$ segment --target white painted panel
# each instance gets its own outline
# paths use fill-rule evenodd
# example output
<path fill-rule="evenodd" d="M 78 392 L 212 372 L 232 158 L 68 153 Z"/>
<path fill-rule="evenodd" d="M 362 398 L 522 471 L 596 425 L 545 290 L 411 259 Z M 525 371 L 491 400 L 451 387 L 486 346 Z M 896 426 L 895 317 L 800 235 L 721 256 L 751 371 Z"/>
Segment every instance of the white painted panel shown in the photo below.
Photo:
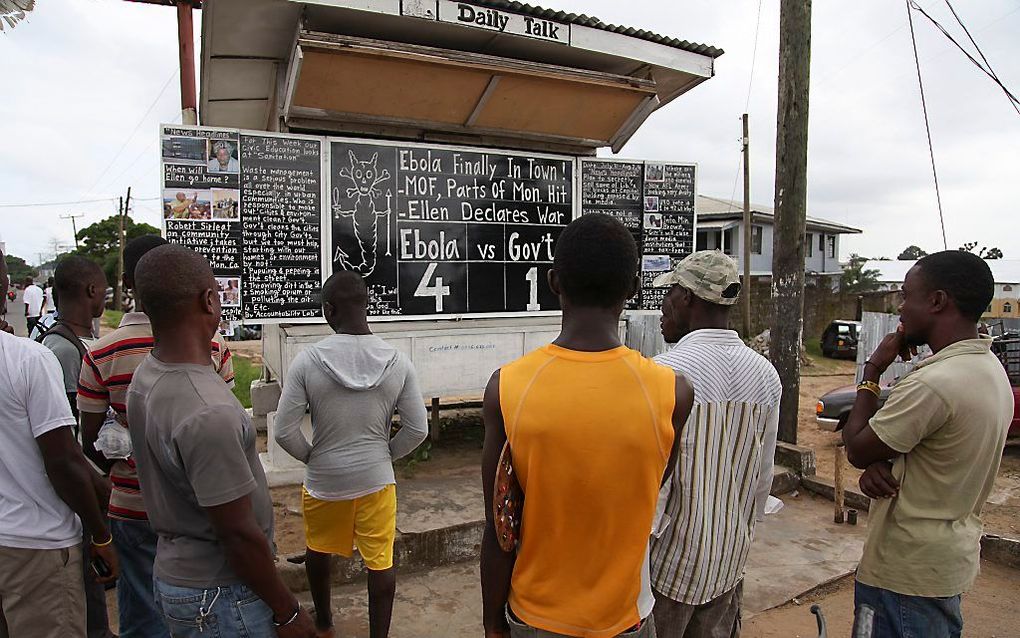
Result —
<path fill-rule="evenodd" d="M 524 349 L 525 353 L 529 352 L 546 345 L 552 342 L 559 335 L 559 328 L 548 331 L 542 331 L 525 333 L 525 340 Z"/>
<path fill-rule="evenodd" d="M 206 93 L 207 100 L 233 99 L 267 99 L 273 95 L 277 76 L 275 61 L 264 60 L 216 59 L 210 63 Z"/>
<path fill-rule="evenodd" d="M 512 333 L 494 333 L 478 335 L 459 335 L 420 337 L 414 339 L 412 360 L 418 372 L 423 393 L 427 396 L 441 396 L 480 391 L 494 370 L 524 354 L 524 343 L 523 332 Z"/>
<path fill-rule="evenodd" d="M 267 416 L 267 455 L 269 463 L 274 468 L 284 470 L 298 468 L 304 468 L 304 464 L 293 457 L 279 446 L 275 439 L 276 427 L 276 419 L 277 411 L 272 411 Z M 312 441 L 311 430 L 311 419 L 310 414 L 306 413 L 303 418 L 301 426 L 302 432 L 309 441 Z"/>

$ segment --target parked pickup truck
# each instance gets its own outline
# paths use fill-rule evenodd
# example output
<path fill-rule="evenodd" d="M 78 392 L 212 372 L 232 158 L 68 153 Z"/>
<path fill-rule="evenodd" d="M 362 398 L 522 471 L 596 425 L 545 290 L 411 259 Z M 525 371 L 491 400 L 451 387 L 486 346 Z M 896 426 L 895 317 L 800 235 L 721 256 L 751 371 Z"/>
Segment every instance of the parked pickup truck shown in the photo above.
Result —
<path fill-rule="evenodd" d="M 840 431 L 845 424 L 856 397 L 856 385 L 847 385 L 828 392 L 819 399 L 816 405 L 816 419 L 819 429 L 832 432 Z M 1020 437 L 1020 387 L 1012 385 L 1014 400 L 1014 415 L 1008 434 L 1008 438 Z M 894 384 L 882 384 L 879 406 L 883 405 L 889 394 Z"/>

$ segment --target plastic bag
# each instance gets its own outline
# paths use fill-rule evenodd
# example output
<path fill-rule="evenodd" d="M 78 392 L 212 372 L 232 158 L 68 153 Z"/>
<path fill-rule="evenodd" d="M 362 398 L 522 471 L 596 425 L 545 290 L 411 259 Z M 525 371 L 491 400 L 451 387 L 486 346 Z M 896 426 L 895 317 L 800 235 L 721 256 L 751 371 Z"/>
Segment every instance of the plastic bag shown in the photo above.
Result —
<path fill-rule="evenodd" d="M 105 420 L 99 432 L 95 445 L 95 449 L 100 452 L 108 459 L 127 459 L 132 453 L 132 444 L 127 426 L 120 424 L 113 412 L 109 411 Z"/>

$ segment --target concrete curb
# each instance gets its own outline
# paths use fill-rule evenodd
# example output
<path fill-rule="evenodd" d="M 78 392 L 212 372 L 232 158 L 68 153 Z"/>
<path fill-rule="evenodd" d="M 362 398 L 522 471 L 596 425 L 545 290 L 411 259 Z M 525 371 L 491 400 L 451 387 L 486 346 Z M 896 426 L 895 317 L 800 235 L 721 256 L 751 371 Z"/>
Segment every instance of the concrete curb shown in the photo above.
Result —
<path fill-rule="evenodd" d="M 401 573 L 426 570 L 468 560 L 476 560 L 479 556 L 484 520 L 469 522 L 419 533 L 399 533 L 394 544 L 394 567 Z M 304 565 L 304 552 L 285 557 L 278 558 L 276 563 L 285 584 L 294 592 L 306 591 L 308 586 Z M 345 559 L 337 556 L 333 557 L 332 584 L 345 584 L 357 581 L 366 576 L 367 570 L 356 550 L 352 559 Z"/>
<path fill-rule="evenodd" d="M 812 476 L 816 474 L 816 458 L 814 450 L 810 448 L 791 444 L 783 442 L 777 442 L 775 457 L 776 464 L 791 468 L 798 474 Z"/>
<path fill-rule="evenodd" d="M 830 479 L 814 476 L 801 476 L 801 484 L 806 490 L 824 497 L 830 500 L 834 500 L 835 494 L 835 489 L 834 482 Z M 864 512 L 869 511 L 871 499 L 855 489 L 849 488 L 845 488 L 844 492 L 846 506 Z"/>
<path fill-rule="evenodd" d="M 398 533 L 394 545 L 394 565 L 399 573 L 421 571 L 465 561 L 478 560 L 485 521 L 479 520 L 417 533 Z M 306 591 L 308 586 L 304 565 L 304 552 L 278 558 L 276 564 L 286 585 L 294 592 Z M 345 584 L 357 581 L 365 577 L 368 572 L 356 550 L 351 560 L 333 556 L 332 584 Z M 786 467 L 776 466 L 771 493 L 776 496 L 791 492 L 798 488 L 800 480 L 796 473 Z"/>
<path fill-rule="evenodd" d="M 984 534 L 981 540 L 981 557 L 986 560 L 1008 567 L 1016 569 L 1020 569 L 1020 540 L 1008 538 L 990 534 Z"/>

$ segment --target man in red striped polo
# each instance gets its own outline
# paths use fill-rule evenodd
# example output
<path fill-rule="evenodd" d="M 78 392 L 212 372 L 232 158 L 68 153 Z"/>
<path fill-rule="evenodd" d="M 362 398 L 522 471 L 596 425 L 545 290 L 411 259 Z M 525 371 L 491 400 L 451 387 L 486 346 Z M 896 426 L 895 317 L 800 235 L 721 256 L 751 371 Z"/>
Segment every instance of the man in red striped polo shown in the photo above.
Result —
<path fill-rule="evenodd" d="M 83 444 L 86 454 L 101 468 L 109 472 L 113 486 L 109 506 L 110 528 L 121 566 L 121 576 L 118 583 L 119 630 L 122 638 L 168 638 L 169 634 L 153 599 L 153 567 L 156 551 L 157 537 L 150 527 L 132 458 L 109 458 L 94 448 L 110 408 L 119 424 L 127 428 L 126 396 L 134 371 L 154 346 L 152 328 L 137 299 L 135 311 L 126 313 L 117 329 L 96 341 L 84 360 L 79 380 L 77 402 L 81 417 Z M 130 241 L 125 248 L 123 287 L 134 289 L 134 271 L 139 260 L 150 250 L 167 242 L 156 235 L 146 235 Z M 211 363 L 226 383 L 233 386 L 231 354 L 218 334 L 210 345 Z"/>

